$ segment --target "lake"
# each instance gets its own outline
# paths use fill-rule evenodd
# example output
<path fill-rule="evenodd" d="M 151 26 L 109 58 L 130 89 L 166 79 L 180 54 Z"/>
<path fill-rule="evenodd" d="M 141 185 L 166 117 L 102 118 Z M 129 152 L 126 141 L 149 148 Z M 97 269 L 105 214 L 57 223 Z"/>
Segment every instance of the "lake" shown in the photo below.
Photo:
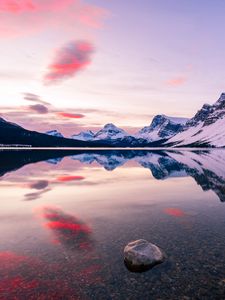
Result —
<path fill-rule="evenodd" d="M 171 151 L 118 150 L 114 151 L 93 151 L 7 150 L 0 152 L 1 199 L 0 220 L 0 299 L 137 299 L 224 299 L 225 290 L 225 150 Z M 145 239 L 159 246 L 167 255 L 166 261 L 148 271 L 141 273 L 130 272 L 124 264 L 123 249 L 132 240 Z"/>

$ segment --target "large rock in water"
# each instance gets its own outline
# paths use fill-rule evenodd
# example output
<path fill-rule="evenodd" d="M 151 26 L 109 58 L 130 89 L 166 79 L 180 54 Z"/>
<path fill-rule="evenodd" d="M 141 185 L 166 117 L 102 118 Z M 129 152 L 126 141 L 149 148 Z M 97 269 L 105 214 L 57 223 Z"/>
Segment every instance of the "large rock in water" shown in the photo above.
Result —
<path fill-rule="evenodd" d="M 124 258 L 125 264 L 130 271 L 136 272 L 140 272 L 145 271 L 151 268 L 157 264 L 161 263 L 164 261 L 165 257 L 164 253 L 160 250 L 160 248 L 153 244 L 145 240 L 141 239 L 129 243 L 124 249 Z"/>

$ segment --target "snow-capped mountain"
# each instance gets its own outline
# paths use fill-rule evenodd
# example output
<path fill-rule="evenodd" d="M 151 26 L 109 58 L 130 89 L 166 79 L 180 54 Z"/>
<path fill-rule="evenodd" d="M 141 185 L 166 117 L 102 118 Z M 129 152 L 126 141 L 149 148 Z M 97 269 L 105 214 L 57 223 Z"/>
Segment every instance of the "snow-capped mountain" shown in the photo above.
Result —
<path fill-rule="evenodd" d="M 136 138 L 140 138 L 145 139 L 150 142 L 156 141 L 174 136 L 174 135 L 183 130 L 184 127 L 188 120 L 187 118 L 180 118 L 170 117 L 163 115 L 158 115 L 153 118 L 151 125 L 143 128 L 136 134 Z"/>
<path fill-rule="evenodd" d="M 25 129 L 16 124 L 6 121 L 0 117 L 0 128 L 3 128 L 0 132 L 0 145 L 13 145 L 17 146 L 21 145 L 30 146 L 53 146 L 57 147 L 61 146 L 82 147 L 121 147 L 125 148 L 132 147 L 203 147 L 225 147 L 225 93 L 222 93 L 219 99 L 213 105 L 205 104 L 201 108 L 192 119 L 169 117 L 165 115 L 158 115 L 154 117 L 150 125 L 143 128 L 136 134 L 132 135 L 111 123 L 107 124 L 97 132 L 85 131 L 75 134 L 69 139 L 64 137 L 59 131 L 55 130 L 47 131 L 45 134 Z"/>
<path fill-rule="evenodd" d="M 75 134 L 70 137 L 73 139 L 84 141 L 90 141 L 94 140 L 94 135 L 95 135 L 91 130 L 87 130 L 87 131 L 80 132 L 79 134 Z"/>
<path fill-rule="evenodd" d="M 50 130 L 52 131 L 48 131 L 45 133 L 52 136 L 61 137 L 63 138 L 63 136 L 59 131 L 55 130 Z"/>
<path fill-rule="evenodd" d="M 99 141 L 101 140 L 109 142 L 116 147 L 117 143 L 120 146 L 144 146 L 150 142 L 153 142 L 165 139 L 174 135 L 182 130 L 188 119 L 182 118 L 168 117 L 164 115 L 158 115 L 154 117 L 154 118 L 150 126 L 145 127 L 136 134 L 132 135 L 128 133 L 124 130 L 118 127 L 111 123 L 105 125 L 102 129 L 95 133 L 91 131 L 87 131 L 81 132 L 72 136 L 73 140 L 74 139 L 85 141 Z"/>
<path fill-rule="evenodd" d="M 213 105 L 205 104 L 203 106 L 196 114 L 193 118 L 188 121 L 182 132 L 169 139 L 168 144 L 175 146 L 201 146 L 224 147 L 225 145 L 225 93 L 222 93 L 219 99 Z"/>
<path fill-rule="evenodd" d="M 108 124 L 107 124 L 100 130 L 95 133 L 90 130 L 79 132 L 81 133 L 72 135 L 72 138 L 78 140 L 86 141 L 108 140 L 121 139 L 129 135 L 122 129 L 118 127 L 111 123 Z"/>
<path fill-rule="evenodd" d="M 128 132 L 127 134 L 123 129 L 119 128 L 113 124 L 112 123 L 108 123 L 110 124 L 107 124 L 100 130 L 94 135 L 95 140 L 116 139 L 121 139 L 127 136 L 128 136 Z"/>
<path fill-rule="evenodd" d="M 65 138 L 61 136 L 60 137 L 44 133 L 33 131 L 28 130 L 16 124 L 7 121 L 3 119 L 0 119 L 0 146 L 27 147 L 89 147 L 104 146 L 104 144 L 92 142 L 88 142 L 78 141 L 71 139 Z"/>
<path fill-rule="evenodd" d="M 77 140 L 88 141 L 101 141 L 112 142 L 112 144 L 117 143 L 117 140 L 121 141 L 122 140 L 124 144 L 132 144 L 133 140 L 137 141 L 136 140 L 135 138 L 131 136 L 122 129 L 118 127 L 111 123 L 107 124 L 101 129 L 95 133 L 89 130 L 81 132 L 77 134 L 72 135 L 72 138 Z M 126 141 L 123 139 L 127 139 Z"/>

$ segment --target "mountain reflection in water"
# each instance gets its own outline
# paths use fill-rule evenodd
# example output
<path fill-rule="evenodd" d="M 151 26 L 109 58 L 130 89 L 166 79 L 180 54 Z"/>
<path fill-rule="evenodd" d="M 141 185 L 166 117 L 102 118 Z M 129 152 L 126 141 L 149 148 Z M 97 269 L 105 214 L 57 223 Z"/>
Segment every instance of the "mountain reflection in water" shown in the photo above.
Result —
<path fill-rule="evenodd" d="M 91 151 L 85 152 L 68 150 L 70 151 L 23 151 L 4 151 L 0 152 L 0 176 L 3 176 L 7 173 L 20 168 L 28 164 L 44 161 L 54 165 L 60 164 L 66 155 L 72 160 L 81 162 L 83 164 L 92 165 L 96 163 L 108 171 L 112 171 L 130 161 L 134 162 L 141 166 L 150 170 L 155 179 L 162 180 L 173 177 L 181 177 L 188 176 L 193 177 L 198 185 L 205 191 L 211 190 L 215 192 L 221 201 L 225 203 L 225 151 L 221 150 L 175 151 L 156 151 L 124 150 L 106 151 L 106 150 L 95 152 Z M 39 191 L 32 193 L 25 194 L 25 200 L 33 200 L 39 198 L 41 194 L 50 190 L 49 183 L 46 179 L 31 183 L 30 187 Z M 85 178 L 80 175 L 63 175 L 55 179 L 55 182 L 62 182 L 78 180 L 82 180 Z"/>
<path fill-rule="evenodd" d="M 224 269 L 225 253 L 225 150 L 183 151 L 177 150 L 172 151 L 122 150 L 80 151 L 9 150 L 0 152 L 0 186 L 1 190 L 0 215 L 0 299 L 88 299 L 110 299 L 223 299 L 225 292 L 225 273 Z M 123 262 L 123 249 L 128 242 L 142 238 L 158 245 L 167 255 L 165 262 L 144 273 L 133 273 L 128 271 Z"/>

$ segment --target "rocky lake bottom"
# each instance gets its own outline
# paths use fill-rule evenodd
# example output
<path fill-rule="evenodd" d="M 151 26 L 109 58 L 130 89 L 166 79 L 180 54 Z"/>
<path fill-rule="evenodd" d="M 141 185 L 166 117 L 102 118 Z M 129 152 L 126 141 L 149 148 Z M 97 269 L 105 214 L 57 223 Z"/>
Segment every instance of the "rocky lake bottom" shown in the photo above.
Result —
<path fill-rule="evenodd" d="M 171 151 L 63 151 L 6 150 L 0 152 L 0 178 L 1 198 L 0 221 L 0 299 L 98 299 L 102 300 L 107 299 L 224 299 L 225 289 L 225 150 Z M 124 248 L 129 242 L 144 239 L 160 247 L 167 256 L 163 262 L 144 272 L 131 272 L 124 263 Z"/>

